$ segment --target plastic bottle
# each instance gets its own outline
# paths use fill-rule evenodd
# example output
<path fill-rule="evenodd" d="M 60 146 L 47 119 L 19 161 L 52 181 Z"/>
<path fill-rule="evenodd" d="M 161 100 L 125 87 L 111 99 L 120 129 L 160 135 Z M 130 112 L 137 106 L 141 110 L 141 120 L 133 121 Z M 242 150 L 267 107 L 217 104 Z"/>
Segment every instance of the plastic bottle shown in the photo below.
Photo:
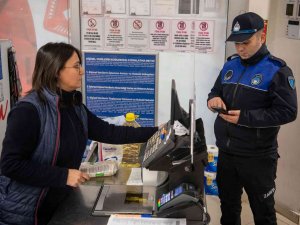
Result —
<path fill-rule="evenodd" d="M 123 156 L 121 164 L 121 166 L 126 167 L 140 167 L 139 156 L 140 152 L 141 144 L 135 143 L 131 144 L 124 144 L 123 147 Z M 126 114 L 125 119 L 125 124 L 124 122 L 123 126 L 129 126 L 134 127 L 136 128 L 141 126 L 136 122 L 136 119 L 138 116 L 131 112 L 130 112 Z"/>

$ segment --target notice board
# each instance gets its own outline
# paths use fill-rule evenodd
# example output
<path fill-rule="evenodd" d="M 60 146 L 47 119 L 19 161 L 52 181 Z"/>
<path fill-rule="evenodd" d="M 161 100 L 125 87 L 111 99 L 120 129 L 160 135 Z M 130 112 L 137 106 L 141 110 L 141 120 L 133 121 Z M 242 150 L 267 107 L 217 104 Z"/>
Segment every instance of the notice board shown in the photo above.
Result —
<path fill-rule="evenodd" d="M 113 117 L 117 116 L 124 115 L 128 112 L 133 112 L 139 116 L 137 122 L 142 126 L 155 126 L 156 98 L 156 71 L 157 55 L 155 54 L 102 53 L 92 52 L 84 52 L 85 83 L 84 88 L 86 104 L 89 110 L 101 118 Z"/>

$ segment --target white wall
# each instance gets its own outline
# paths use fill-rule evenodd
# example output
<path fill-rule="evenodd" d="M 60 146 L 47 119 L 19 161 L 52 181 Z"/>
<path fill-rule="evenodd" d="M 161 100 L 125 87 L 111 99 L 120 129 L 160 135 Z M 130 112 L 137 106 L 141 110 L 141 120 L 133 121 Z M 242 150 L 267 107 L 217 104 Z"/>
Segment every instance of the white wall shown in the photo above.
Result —
<path fill-rule="evenodd" d="M 231 32 L 231 27 L 233 19 L 238 15 L 248 11 L 249 5 L 249 0 L 229 0 L 228 11 L 228 19 L 227 34 L 227 38 Z M 226 42 L 226 58 L 234 54 L 235 52 L 234 44 L 232 42 L 228 42 L 227 44 Z"/>
<path fill-rule="evenodd" d="M 278 137 L 279 145 L 279 153 L 281 157 L 279 161 L 276 185 L 277 183 L 276 201 L 294 211 L 300 213 L 300 140 L 299 136 L 300 132 L 300 118 L 299 114 L 297 119 L 295 122 L 282 126 Z M 287 24 L 287 19 L 285 16 L 285 0 L 272 0 L 270 17 L 269 18 L 269 25 L 267 39 L 267 44 L 272 54 L 285 60 L 293 71 L 296 81 L 296 88 L 298 92 L 298 105 L 299 107 L 300 95 L 300 58 L 299 54 L 300 50 L 300 40 L 289 39 L 285 36 Z"/>
<path fill-rule="evenodd" d="M 171 79 L 176 79 L 176 86 L 181 106 L 188 112 L 188 103 L 190 98 L 193 98 L 195 89 L 196 101 L 196 118 L 200 117 L 203 119 L 207 144 L 215 144 L 214 125 L 216 114 L 207 109 L 207 97 L 224 63 L 225 55 L 226 23 L 227 25 L 227 1 L 219 0 L 220 5 L 216 13 L 196 18 L 203 20 L 215 20 L 214 35 L 214 53 L 197 53 L 163 52 L 159 53 L 158 87 L 158 124 L 168 121 L 170 118 L 170 95 Z"/>

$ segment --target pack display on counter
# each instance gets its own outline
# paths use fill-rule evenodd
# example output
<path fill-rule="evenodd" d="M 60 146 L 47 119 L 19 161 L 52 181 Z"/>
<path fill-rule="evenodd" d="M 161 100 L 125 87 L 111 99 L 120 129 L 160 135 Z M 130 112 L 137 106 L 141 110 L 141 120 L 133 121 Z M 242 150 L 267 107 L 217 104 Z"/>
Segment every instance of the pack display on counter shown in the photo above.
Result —
<path fill-rule="evenodd" d="M 204 171 L 204 179 L 205 193 L 208 195 L 216 195 L 217 197 L 218 193 L 218 189 L 216 179 L 216 173 L 212 172 L 210 172 Z"/>
<path fill-rule="evenodd" d="M 116 145 L 98 142 L 98 155 L 99 161 L 116 161 L 118 166 L 119 166 L 122 160 L 123 156 L 123 145 Z M 123 125 L 125 121 L 125 117 L 123 115 L 121 116 L 113 117 L 109 117 L 104 119 L 102 119 L 110 124 L 113 124 L 119 126 Z"/>
<path fill-rule="evenodd" d="M 119 166 L 121 162 L 123 157 L 123 146 L 121 145 L 117 145 L 102 143 L 99 142 L 98 145 L 99 161 L 116 161 Z"/>
<path fill-rule="evenodd" d="M 91 177 L 95 177 L 110 176 L 115 175 L 118 169 L 118 166 L 116 161 L 103 161 L 101 162 L 94 162 L 96 163 L 85 162 L 81 163 L 81 165 L 79 169 L 81 171 L 88 174 Z"/>
<path fill-rule="evenodd" d="M 212 145 L 207 145 L 208 161 L 208 163 L 205 169 L 205 171 L 212 172 L 217 172 L 218 153 L 219 151 L 217 147 L 218 146 Z"/>

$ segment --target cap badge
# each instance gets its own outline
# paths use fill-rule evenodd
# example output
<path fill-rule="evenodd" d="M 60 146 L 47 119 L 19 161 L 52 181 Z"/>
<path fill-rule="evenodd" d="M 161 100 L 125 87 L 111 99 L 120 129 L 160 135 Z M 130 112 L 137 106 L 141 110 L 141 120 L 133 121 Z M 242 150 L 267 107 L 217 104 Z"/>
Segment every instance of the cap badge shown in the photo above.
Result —
<path fill-rule="evenodd" d="M 231 79 L 233 75 L 233 70 L 228 70 L 225 75 L 224 77 L 224 81 L 227 81 Z"/>
<path fill-rule="evenodd" d="M 295 89 L 295 80 L 293 76 L 289 76 L 288 79 L 289 84 L 292 89 Z"/>
<path fill-rule="evenodd" d="M 236 22 L 236 24 L 234 26 L 233 31 L 236 32 L 240 30 L 240 26 L 238 22 Z"/>
<path fill-rule="evenodd" d="M 251 83 L 251 84 L 255 86 L 260 84 L 262 81 L 262 75 L 261 74 L 257 74 L 252 78 Z"/>

